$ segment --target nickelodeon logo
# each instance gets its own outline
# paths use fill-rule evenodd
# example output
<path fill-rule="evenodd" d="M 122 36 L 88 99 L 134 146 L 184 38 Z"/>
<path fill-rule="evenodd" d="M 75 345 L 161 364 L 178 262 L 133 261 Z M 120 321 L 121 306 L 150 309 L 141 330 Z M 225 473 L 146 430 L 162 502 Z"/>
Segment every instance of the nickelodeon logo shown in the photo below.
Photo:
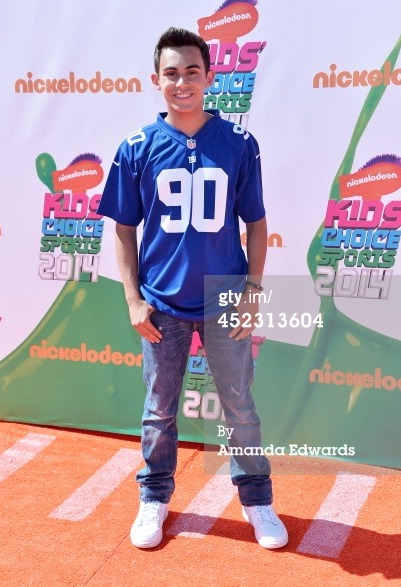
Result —
<path fill-rule="evenodd" d="M 401 68 L 393 69 L 393 64 L 387 60 L 381 70 L 375 69 L 370 71 L 366 70 L 356 70 L 352 72 L 344 70 L 337 72 L 337 64 L 330 64 L 330 73 L 320 72 L 316 73 L 313 79 L 313 88 L 317 89 L 322 88 L 346 88 L 350 86 L 357 87 L 372 86 L 370 87 L 387 86 L 392 84 L 401 86 Z"/>
<path fill-rule="evenodd" d="M 198 20 L 198 31 L 200 36 L 206 41 L 214 39 L 227 42 L 236 42 L 237 38 L 245 35 L 254 29 L 258 21 L 259 16 L 253 2 L 232 2 L 228 0 L 214 14 Z"/>
<path fill-rule="evenodd" d="M 272 233 L 268 235 L 268 239 L 267 246 L 269 248 L 281 248 L 285 245 L 283 245 L 283 240 L 281 235 L 277 233 Z M 241 237 L 241 243 L 244 248 L 247 244 L 247 234 L 242 232 Z"/>
<path fill-rule="evenodd" d="M 15 83 L 15 93 L 78 93 L 82 94 L 87 92 L 96 93 L 102 92 L 107 93 L 117 92 L 118 93 L 142 92 L 141 82 L 135 77 L 127 79 L 121 77 L 114 80 L 108 77 L 103 78 L 101 72 L 97 71 L 92 79 L 78 78 L 74 72 L 70 72 L 66 78 L 45 78 L 47 79 L 40 78 L 34 79 L 32 71 L 27 73 L 27 79 L 18 79 Z"/>
<path fill-rule="evenodd" d="M 326 362 L 322 370 L 317 368 L 311 370 L 309 376 L 309 382 L 327 385 L 344 386 L 366 389 L 381 389 L 389 391 L 401 390 L 401 378 L 387 374 L 383 374 L 381 368 L 375 368 L 373 373 L 369 372 L 365 373 L 336 370 L 332 371 L 332 367 L 330 363 Z"/>
<path fill-rule="evenodd" d="M 30 358 L 89 363 L 100 363 L 104 365 L 111 364 L 117 366 L 141 367 L 143 355 L 139 354 L 135 355 L 130 352 L 123 352 L 112 350 L 111 345 L 107 344 L 103 349 L 99 351 L 87 347 L 86 343 L 81 343 L 79 347 L 57 347 L 53 345 L 49 345 L 47 340 L 43 340 L 40 345 L 35 344 L 30 346 L 29 353 Z"/>
<path fill-rule="evenodd" d="M 78 190 L 85 191 L 96 186 L 102 181 L 104 173 L 100 164 L 95 161 L 88 160 L 84 160 L 73 164 L 63 170 L 52 172 L 54 190 L 59 193 L 65 189 Z"/>
<path fill-rule="evenodd" d="M 401 165 L 392 163 L 382 163 L 366 167 L 352 174 L 339 177 L 340 195 L 341 198 L 360 196 L 365 200 L 379 200 L 383 196 L 397 191 L 401 186 Z"/>

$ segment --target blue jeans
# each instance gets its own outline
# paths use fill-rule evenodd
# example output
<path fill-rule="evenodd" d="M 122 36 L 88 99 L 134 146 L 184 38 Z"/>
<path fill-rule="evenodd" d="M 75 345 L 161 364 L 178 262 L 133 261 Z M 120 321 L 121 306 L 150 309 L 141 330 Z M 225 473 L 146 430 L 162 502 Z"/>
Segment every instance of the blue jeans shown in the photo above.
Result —
<path fill-rule="evenodd" d="M 175 488 L 174 477 L 177 461 L 178 435 L 176 418 L 193 332 L 197 330 L 206 353 L 208 363 L 226 419 L 225 427 L 234 429 L 229 446 L 244 447 L 261 447 L 260 421 L 256 412 L 250 389 L 253 379 L 253 362 L 250 337 L 237 341 L 228 337 L 231 328 L 223 328 L 215 319 L 204 322 L 190 322 L 174 318 L 155 309 L 150 317 L 152 322 L 162 333 L 163 337 L 159 343 L 151 343 L 143 338 L 144 380 L 147 388 L 142 423 L 142 450 L 145 467 L 137 473 L 136 479 L 140 484 L 141 500 L 168 503 Z M 270 475 L 270 464 L 265 455 L 241 456 L 230 456 L 231 480 L 237 488 L 241 504 L 245 506 L 272 504 L 272 485 Z"/>

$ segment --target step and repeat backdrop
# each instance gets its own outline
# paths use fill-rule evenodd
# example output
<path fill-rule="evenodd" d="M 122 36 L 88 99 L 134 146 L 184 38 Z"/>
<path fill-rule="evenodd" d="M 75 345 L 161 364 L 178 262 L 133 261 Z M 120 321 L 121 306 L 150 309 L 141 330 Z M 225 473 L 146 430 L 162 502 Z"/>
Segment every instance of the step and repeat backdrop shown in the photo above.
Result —
<path fill-rule="evenodd" d="M 184 27 L 200 34 L 209 45 L 215 81 L 205 93 L 204 104 L 255 135 L 260 145 L 269 234 L 269 243 L 260 308 L 261 318 L 252 335 L 255 366 L 254 396 L 262 422 L 265 454 L 322 456 L 401 469 L 400 417 L 401 413 L 401 299 L 399 250 L 401 231 L 401 5 L 399 0 L 337 0 L 328 4 L 315 0 L 268 0 L 220 3 L 209 0 L 200 3 L 120 0 L 112 3 L 70 0 L 2 3 L 0 46 L 1 201 L 0 214 L 0 419 L 139 435 L 144 393 L 140 339 L 130 325 L 114 254 L 114 224 L 95 213 L 117 146 L 164 110 L 162 96 L 151 84 L 154 44 L 168 26 Z M 219 445 L 224 435 L 224 416 L 200 341 L 194 336 L 181 398 L 179 418 L 180 439 Z M 222 313 L 231 300 L 229 290 L 221 294 Z"/>

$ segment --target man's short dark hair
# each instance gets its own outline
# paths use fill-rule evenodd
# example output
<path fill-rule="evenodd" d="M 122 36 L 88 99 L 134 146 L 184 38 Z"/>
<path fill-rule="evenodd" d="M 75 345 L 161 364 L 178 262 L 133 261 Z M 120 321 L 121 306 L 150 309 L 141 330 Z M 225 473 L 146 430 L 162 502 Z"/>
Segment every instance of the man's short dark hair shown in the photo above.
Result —
<path fill-rule="evenodd" d="M 154 65 L 156 74 L 159 74 L 161 52 L 165 48 L 170 48 L 188 46 L 194 46 L 199 48 L 205 67 L 206 73 L 208 73 L 210 69 L 210 55 L 208 46 L 202 38 L 193 32 L 180 28 L 171 27 L 162 34 L 155 48 L 154 57 Z"/>

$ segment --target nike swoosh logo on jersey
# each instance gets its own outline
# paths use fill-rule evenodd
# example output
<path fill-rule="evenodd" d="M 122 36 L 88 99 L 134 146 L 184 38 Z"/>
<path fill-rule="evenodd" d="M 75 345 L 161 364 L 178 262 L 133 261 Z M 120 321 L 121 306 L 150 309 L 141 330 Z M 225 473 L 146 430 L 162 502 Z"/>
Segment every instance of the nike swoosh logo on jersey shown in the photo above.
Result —
<path fill-rule="evenodd" d="M 117 167 L 120 166 L 120 163 L 115 161 L 113 161 L 113 164 L 117 166 Z"/>
<path fill-rule="evenodd" d="M 260 153 L 256 155 L 256 159 L 260 157 Z"/>

